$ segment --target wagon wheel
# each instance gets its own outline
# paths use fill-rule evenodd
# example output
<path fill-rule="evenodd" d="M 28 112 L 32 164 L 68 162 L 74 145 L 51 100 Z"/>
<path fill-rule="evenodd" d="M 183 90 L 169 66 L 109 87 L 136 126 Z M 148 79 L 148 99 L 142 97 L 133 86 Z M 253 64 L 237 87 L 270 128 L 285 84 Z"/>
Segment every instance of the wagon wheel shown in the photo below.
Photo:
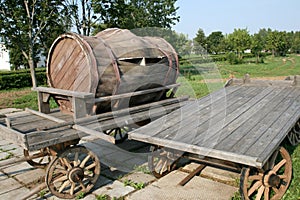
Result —
<path fill-rule="evenodd" d="M 46 183 L 50 192 L 54 195 L 60 198 L 68 198 L 68 199 L 76 197 L 81 192 L 87 193 L 95 184 L 100 174 L 100 163 L 98 157 L 92 152 L 81 146 L 69 148 L 52 160 L 47 169 L 46 176 Z"/>
<path fill-rule="evenodd" d="M 23 151 L 24 157 L 29 160 L 27 160 L 27 163 L 34 167 L 39 168 L 45 168 L 50 162 L 52 157 L 49 151 L 49 148 L 44 148 L 37 151 L 31 152 L 25 149 Z M 35 159 L 30 159 L 33 157 L 35 157 Z"/>
<path fill-rule="evenodd" d="M 290 145 L 297 146 L 300 142 L 300 124 L 298 121 L 296 124 L 288 134 L 287 136 L 289 141 L 292 144 Z"/>
<path fill-rule="evenodd" d="M 115 138 L 115 143 L 118 144 L 122 143 L 123 142 L 128 138 L 128 134 L 126 134 L 132 130 L 132 128 L 131 127 L 125 126 L 124 127 L 120 127 L 104 131 L 104 133 Z"/>
<path fill-rule="evenodd" d="M 160 178 L 160 177 L 164 176 L 173 170 L 174 170 L 181 155 L 170 150 L 165 150 L 164 148 L 160 148 L 156 146 L 151 146 L 150 151 L 152 152 L 151 153 L 148 157 L 148 165 L 149 169 L 156 178 Z"/>
<path fill-rule="evenodd" d="M 243 168 L 242 170 L 240 184 L 240 192 L 243 199 L 247 200 L 254 199 L 258 200 L 262 199 L 267 200 L 276 200 L 281 199 L 288 187 L 291 181 L 292 175 L 292 163 L 291 158 L 289 154 L 285 148 L 280 147 L 274 153 L 268 162 L 264 170 L 259 170 L 251 168 Z"/>

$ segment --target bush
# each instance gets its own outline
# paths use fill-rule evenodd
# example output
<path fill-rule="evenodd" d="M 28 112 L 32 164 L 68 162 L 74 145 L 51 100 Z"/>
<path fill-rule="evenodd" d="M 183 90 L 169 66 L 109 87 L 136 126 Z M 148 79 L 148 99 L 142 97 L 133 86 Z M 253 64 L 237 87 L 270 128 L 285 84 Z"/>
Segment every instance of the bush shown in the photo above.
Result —
<path fill-rule="evenodd" d="M 4 71 L 0 72 L 0 90 L 6 90 L 15 88 L 19 88 L 32 87 L 32 81 L 31 77 L 30 72 L 29 70 L 22 70 L 18 71 Z M 36 70 L 36 74 L 37 84 L 40 85 L 47 85 L 46 70 L 45 68 L 39 68 L 37 69 Z"/>
<path fill-rule="evenodd" d="M 244 61 L 242 59 L 238 58 L 238 56 L 233 52 L 231 52 L 227 54 L 227 60 L 230 64 L 234 65 L 235 64 L 240 64 Z"/>

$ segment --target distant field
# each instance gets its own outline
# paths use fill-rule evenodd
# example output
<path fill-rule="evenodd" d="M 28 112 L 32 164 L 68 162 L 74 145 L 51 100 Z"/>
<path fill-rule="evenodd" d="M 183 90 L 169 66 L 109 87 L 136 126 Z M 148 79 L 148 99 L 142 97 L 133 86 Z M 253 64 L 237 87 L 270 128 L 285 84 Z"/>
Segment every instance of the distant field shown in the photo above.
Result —
<path fill-rule="evenodd" d="M 225 81 L 233 77 L 240 78 L 246 74 L 250 74 L 250 77 L 255 78 L 278 79 L 283 79 L 288 76 L 293 75 L 300 75 L 300 55 L 289 55 L 286 57 L 276 57 L 268 56 L 264 59 L 264 63 L 256 64 L 255 62 L 255 58 L 245 59 L 245 63 L 236 65 L 231 65 L 226 62 L 213 62 L 201 64 L 197 64 L 197 62 L 193 57 L 190 64 L 180 66 L 180 77 L 177 81 L 181 82 L 184 87 L 179 90 L 179 94 L 182 94 L 188 90 L 190 95 L 198 98 L 204 96 L 213 91 L 222 87 Z"/>

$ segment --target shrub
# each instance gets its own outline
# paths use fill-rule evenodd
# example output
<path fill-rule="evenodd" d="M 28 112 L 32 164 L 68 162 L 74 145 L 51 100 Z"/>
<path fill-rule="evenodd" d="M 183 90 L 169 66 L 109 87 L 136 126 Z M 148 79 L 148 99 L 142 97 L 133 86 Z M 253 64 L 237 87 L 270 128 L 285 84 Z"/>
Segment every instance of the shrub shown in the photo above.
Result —
<path fill-rule="evenodd" d="M 0 72 L 0 90 L 5 90 L 17 88 L 32 87 L 32 81 L 31 77 L 30 72 L 29 70 L 20 70 L 18 71 L 6 71 Z M 36 70 L 36 74 L 37 84 L 40 85 L 47 85 L 46 70 L 45 68 L 39 68 L 37 69 Z"/>

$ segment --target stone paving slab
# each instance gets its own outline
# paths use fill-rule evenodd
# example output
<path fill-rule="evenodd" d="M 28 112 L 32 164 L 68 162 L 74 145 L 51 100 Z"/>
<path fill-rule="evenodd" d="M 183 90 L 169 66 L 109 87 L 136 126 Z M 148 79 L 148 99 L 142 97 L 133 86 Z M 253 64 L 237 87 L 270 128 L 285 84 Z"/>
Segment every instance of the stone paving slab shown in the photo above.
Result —
<path fill-rule="evenodd" d="M 30 190 L 24 187 L 19 187 L 21 188 L 14 189 L 5 193 L 0 194 L 1 199 L 6 200 L 17 200 L 22 198 L 24 194 L 28 193 Z M 32 198 L 30 199 L 37 199 L 34 197 Z"/>
<path fill-rule="evenodd" d="M 26 162 L 22 162 L 20 163 L 16 163 L 7 167 L 3 168 L 2 169 L 3 172 L 8 175 L 12 177 L 17 175 L 20 174 L 24 173 L 30 170 L 31 170 L 35 169 Z"/>
<path fill-rule="evenodd" d="M 43 169 L 33 169 L 35 170 L 31 170 L 27 171 L 24 173 L 19 174 L 14 177 L 17 180 L 21 183 L 25 185 L 28 185 L 32 183 L 37 183 L 44 179 L 45 175 L 45 170 Z"/>
<path fill-rule="evenodd" d="M 143 200 L 172 200 L 176 199 L 185 200 L 229 200 L 237 190 L 237 188 L 197 176 L 192 179 L 184 186 L 180 186 L 177 184 L 189 174 L 179 171 L 174 171 L 169 174 L 148 186 L 142 190 L 133 193 L 125 199 L 132 200 L 141 200 L 141 196 Z"/>
<path fill-rule="evenodd" d="M 15 190 L 23 187 L 23 185 L 19 183 L 19 182 L 12 178 L 8 178 L 6 179 L 0 180 L 0 196 L 2 199 L 2 195 L 8 192 L 13 191 Z"/>
<path fill-rule="evenodd" d="M 125 186 L 124 183 L 121 182 L 117 180 L 115 180 L 115 181 L 100 188 L 94 191 L 93 192 L 94 195 L 105 195 L 105 194 L 111 197 L 112 198 L 119 198 L 127 195 L 135 190 L 134 188 L 129 186 Z"/>
<path fill-rule="evenodd" d="M 215 181 L 216 180 L 223 182 L 229 183 L 235 183 L 236 181 L 240 176 L 240 174 L 236 173 L 226 170 L 227 171 L 220 169 L 207 166 L 202 170 L 201 175 L 201 176 L 208 177 L 213 177 Z M 196 168 L 200 166 L 200 164 L 193 162 L 182 167 L 182 170 L 186 172 L 191 172 L 195 170 Z"/>

